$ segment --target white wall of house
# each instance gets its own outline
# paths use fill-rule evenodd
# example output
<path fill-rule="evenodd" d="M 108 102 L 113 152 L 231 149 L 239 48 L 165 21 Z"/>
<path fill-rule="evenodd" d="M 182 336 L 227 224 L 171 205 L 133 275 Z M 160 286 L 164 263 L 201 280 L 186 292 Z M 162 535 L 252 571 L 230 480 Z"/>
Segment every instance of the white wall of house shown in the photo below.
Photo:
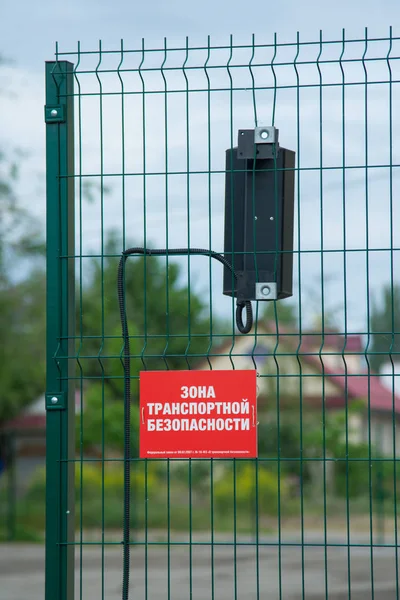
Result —
<path fill-rule="evenodd" d="M 339 373 L 343 372 L 346 368 L 348 372 L 359 374 L 362 374 L 365 370 L 365 361 L 360 355 L 347 353 L 342 356 L 342 354 L 336 350 L 325 348 L 325 350 L 322 354 L 322 359 L 325 366 Z"/>
<path fill-rule="evenodd" d="M 394 387 L 394 394 L 400 396 L 400 362 L 393 362 L 393 366 L 391 362 L 387 362 L 382 365 L 380 372 L 380 380 L 383 386 L 391 392 L 392 392 Z"/>
<path fill-rule="evenodd" d="M 386 456 L 394 456 L 395 449 L 395 456 L 400 456 L 400 419 L 398 415 L 393 418 L 392 412 L 384 413 L 380 413 L 372 412 L 369 419 L 366 412 L 360 417 L 361 421 L 359 441 L 367 443 L 371 440 L 371 444 L 375 447 L 378 452 Z"/>

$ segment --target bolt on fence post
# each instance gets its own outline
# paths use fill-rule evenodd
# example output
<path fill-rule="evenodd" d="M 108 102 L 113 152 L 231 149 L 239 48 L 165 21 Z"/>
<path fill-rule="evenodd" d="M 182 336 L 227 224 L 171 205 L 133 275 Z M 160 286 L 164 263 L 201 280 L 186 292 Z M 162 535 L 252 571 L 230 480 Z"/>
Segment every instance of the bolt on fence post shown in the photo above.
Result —
<path fill-rule="evenodd" d="M 67 358 L 73 356 L 74 349 L 75 318 L 74 295 L 74 177 L 74 157 L 73 64 L 66 61 L 46 62 L 46 104 L 45 108 L 46 138 L 47 255 L 47 361 L 46 388 L 47 392 L 46 447 L 46 573 L 45 600 L 72 600 L 74 596 L 74 543 L 74 494 L 74 434 L 75 400 L 73 380 L 75 362 Z M 59 403 L 60 393 L 64 395 L 66 404 Z"/>

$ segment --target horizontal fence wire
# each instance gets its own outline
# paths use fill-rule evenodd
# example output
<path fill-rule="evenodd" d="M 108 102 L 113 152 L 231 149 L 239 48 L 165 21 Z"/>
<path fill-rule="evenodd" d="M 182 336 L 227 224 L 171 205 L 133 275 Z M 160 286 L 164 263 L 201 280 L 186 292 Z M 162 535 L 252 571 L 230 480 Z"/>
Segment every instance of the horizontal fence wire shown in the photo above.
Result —
<path fill-rule="evenodd" d="M 76 201 L 76 251 L 59 257 L 61 263 L 72 260 L 76 271 L 77 326 L 73 356 L 57 351 L 53 361 L 76 362 L 76 374 L 67 378 L 76 391 L 76 456 L 67 461 L 75 466 L 76 538 L 64 542 L 78 549 L 76 597 L 118 598 L 122 586 L 123 459 L 123 342 L 120 332 L 116 279 L 120 254 L 131 246 L 166 249 L 166 257 L 130 257 L 126 264 L 124 289 L 129 330 L 131 377 L 131 554 L 130 597 L 147 599 L 212 598 L 294 598 L 400 598 L 397 524 L 400 394 L 400 302 L 399 231 L 400 147 L 395 133 L 400 125 L 400 38 L 390 29 L 386 37 L 373 37 L 367 30 L 360 38 L 325 39 L 322 32 L 312 40 L 251 39 L 247 44 L 208 39 L 203 45 L 178 44 L 147 47 L 144 40 L 133 48 L 123 41 L 115 48 L 86 49 L 80 42 L 74 51 L 56 48 L 56 60 L 73 62 L 75 122 L 75 170 L 61 177 L 74 180 Z M 223 267 L 206 257 L 168 255 L 170 248 L 199 248 L 224 253 L 225 151 L 237 146 L 238 130 L 273 125 L 279 129 L 279 144 L 296 152 L 292 298 L 272 302 L 253 302 L 254 327 L 246 336 L 235 329 L 235 300 L 222 294 Z M 139 397 L 138 378 L 143 370 L 183 370 L 256 369 L 258 377 L 258 459 L 138 459 Z M 95 580 L 85 571 L 95 564 Z"/>

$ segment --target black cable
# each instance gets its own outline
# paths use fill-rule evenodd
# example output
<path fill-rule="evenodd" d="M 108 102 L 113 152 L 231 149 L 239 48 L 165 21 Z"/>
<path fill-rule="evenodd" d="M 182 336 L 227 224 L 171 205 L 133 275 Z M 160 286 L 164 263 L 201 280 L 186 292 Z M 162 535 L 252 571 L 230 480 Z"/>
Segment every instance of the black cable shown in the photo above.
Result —
<path fill-rule="evenodd" d="M 124 344 L 123 354 L 124 382 L 124 505 L 123 528 L 123 567 L 122 600 L 128 600 L 129 594 L 130 548 L 130 462 L 131 458 L 130 417 L 130 347 L 124 288 L 124 270 L 127 257 L 131 255 L 161 256 L 172 255 L 200 255 L 209 256 L 216 259 L 230 270 L 237 281 L 237 275 L 233 267 L 225 257 L 218 253 L 204 249 L 149 249 L 141 247 L 133 247 L 123 251 L 118 267 L 117 286 L 121 325 Z M 243 335 L 250 332 L 253 322 L 252 306 L 250 301 L 237 300 L 236 315 L 236 323 L 239 330 Z M 244 325 L 242 316 L 244 307 L 246 311 L 246 322 Z"/>

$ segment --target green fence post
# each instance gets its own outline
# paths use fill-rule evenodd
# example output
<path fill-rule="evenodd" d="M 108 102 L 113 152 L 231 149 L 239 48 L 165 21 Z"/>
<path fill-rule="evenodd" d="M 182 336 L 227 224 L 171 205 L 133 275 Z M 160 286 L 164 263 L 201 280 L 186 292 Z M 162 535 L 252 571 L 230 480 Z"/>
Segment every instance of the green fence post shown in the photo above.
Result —
<path fill-rule="evenodd" d="M 47 418 L 46 429 L 46 573 L 45 600 L 72 600 L 74 596 L 74 431 L 75 403 L 73 378 L 74 372 L 74 338 L 75 330 L 74 295 L 74 177 L 73 65 L 66 61 L 46 62 L 46 104 L 45 108 L 46 142 L 47 244 L 47 364 L 46 397 Z"/>

